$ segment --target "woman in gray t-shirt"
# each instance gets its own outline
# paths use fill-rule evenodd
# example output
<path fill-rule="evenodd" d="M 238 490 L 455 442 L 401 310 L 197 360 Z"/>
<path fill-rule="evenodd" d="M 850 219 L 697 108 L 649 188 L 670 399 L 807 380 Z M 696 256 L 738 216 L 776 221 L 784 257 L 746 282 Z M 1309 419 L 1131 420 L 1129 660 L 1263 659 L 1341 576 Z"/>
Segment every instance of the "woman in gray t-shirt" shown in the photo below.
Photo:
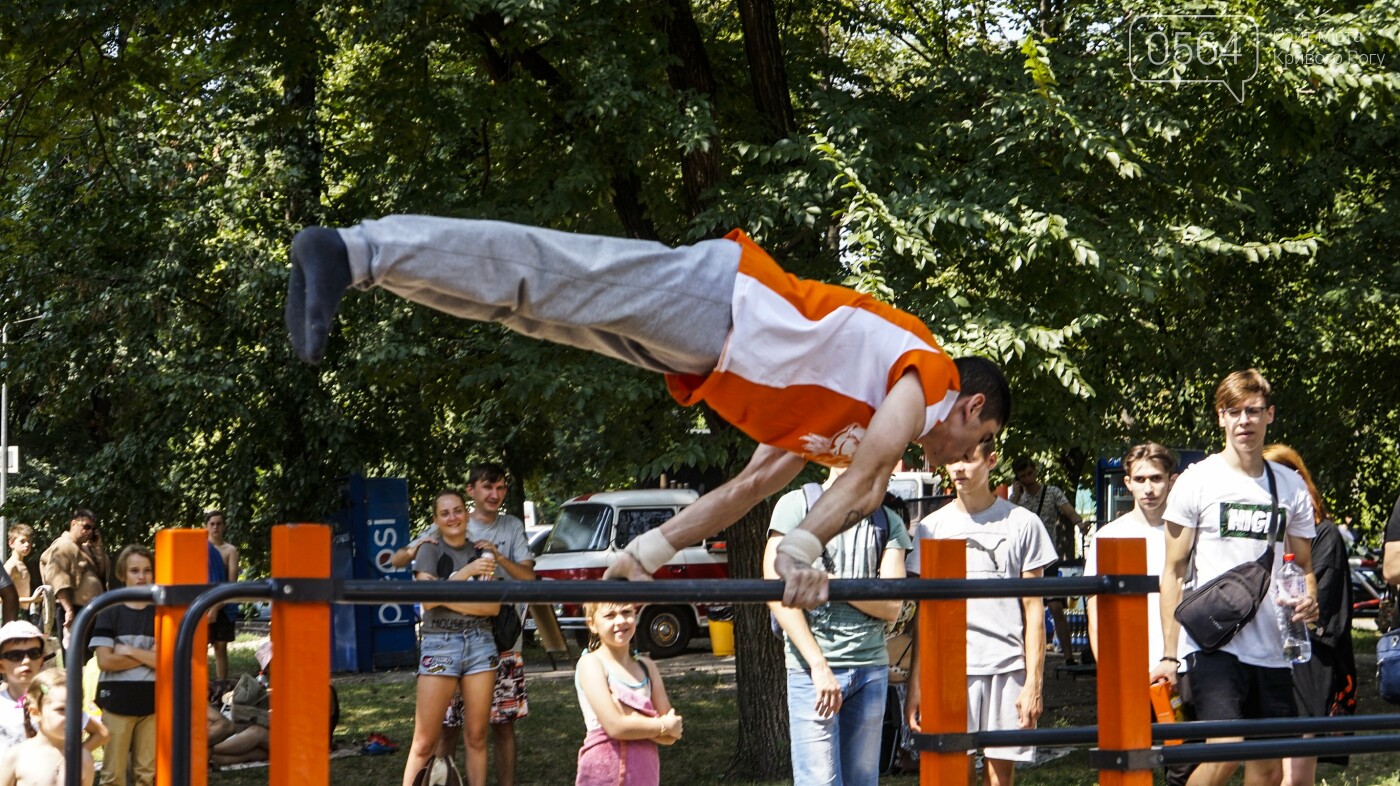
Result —
<path fill-rule="evenodd" d="M 413 742 L 408 753 L 403 780 L 404 786 L 409 786 L 437 748 L 444 716 L 456 690 L 460 690 L 467 710 L 467 781 L 474 786 L 485 783 L 487 763 L 485 743 L 496 673 L 497 651 L 492 632 L 492 617 L 500 610 L 497 603 L 424 603 Z M 413 567 L 415 581 L 459 581 L 491 579 L 495 571 L 495 561 L 489 552 L 481 554 L 467 538 L 467 512 L 462 493 L 444 490 L 434 499 L 434 523 L 439 531 L 439 542 L 425 542 L 418 551 Z"/>

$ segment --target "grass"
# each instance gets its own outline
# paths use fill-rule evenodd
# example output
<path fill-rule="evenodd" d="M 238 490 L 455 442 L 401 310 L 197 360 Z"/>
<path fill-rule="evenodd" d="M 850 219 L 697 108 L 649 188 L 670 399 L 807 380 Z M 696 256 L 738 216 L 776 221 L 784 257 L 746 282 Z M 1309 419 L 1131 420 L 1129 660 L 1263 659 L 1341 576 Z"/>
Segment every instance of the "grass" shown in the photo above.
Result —
<path fill-rule="evenodd" d="M 724 775 L 736 732 L 734 675 L 696 671 L 667 678 L 668 691 L 686 718 L 686 739 L 661 752 L 662 782 L 706 785 L 730 782 Z M 518 723 L 518 783 L 545 786 L 567 786 L 573 783 L 575 757 L 584 733 L 572 679 L 532 677 L 529 683 L 530 717 Z M 369 732 L 379 731 L 406 748 L 412 734 L 413 676 L 406 671 L 364 675 L 344 675 L 334 678 L 342 705 L 342 719 L 335 735 L 338 746 L 357 746 Z M 1320 765 L 1318 783 L 1330 786 L 1400 786 L 1400 752 L 1353 757 L 1347 769 Z M 381 786 L 400 782 L 405 755 L 401 753 L 375 757 L 355 756 L 331 761 L 331 782 L 340 786 Z M 1097 773 L 1089 768 L 1085 751 L 1080 751 L 1036 768 L 1017 771 L 1019 786 L 1077 786 L 1097 783 Z M 1362 713 L 1387 713 L 1395 709 L 1376 697 L 1374 681 L 1375 632 L 1358 630 L 1353 637 L 1357 653 Z M 210 773 L 210 786 L 245 786 L 267 783 L 268 770 L 260 769 Z M 232 672 L 254 671 L 251 646 L 231 650 Z M 916 775 L 883 777 L 880 783 L 912 786 L 918 782 Z M 1087 679 L 1073 684 L 1091 702 L 1095 685 Z M 1041 725 L 1057 725 L 1053 710 Z M 527 661 L 544 654 L 527 652 Z M 1153 782 L 1161 784 L 1160 773 Z"/>

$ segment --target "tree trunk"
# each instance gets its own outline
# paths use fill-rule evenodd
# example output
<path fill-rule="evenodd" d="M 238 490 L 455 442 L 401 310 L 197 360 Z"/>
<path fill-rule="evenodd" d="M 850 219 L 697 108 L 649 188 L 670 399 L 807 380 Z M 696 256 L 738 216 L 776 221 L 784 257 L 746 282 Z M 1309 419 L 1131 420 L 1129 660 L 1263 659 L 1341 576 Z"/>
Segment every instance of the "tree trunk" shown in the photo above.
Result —
<path fill-rule="evenodd" d="M 785 672 L 781 641 L 771 633 L 768 606 L 761 604 L 741 604 L 736 607 L 735 627 L 738 734 L 727 775 L 745 781 L 781 780 L 791 778 Z M 764 500 L 727 531 L 730 576 L 742 578 L 759 578 L 772 508 L 771 502 Z"/>
<path fill-rule="evenodd" d="M 296 180 L 287 183 L 287 203 L 285 219 L 296 228 L 318 222 L 320 215 L 320 199 L 323 183 L 323 151 L 317 121 L 317 94 L 320 69 L 320 36 L 317 28 L 315 4 L 298 3 L 289 5 L 283 24 L 283 99 L 286 140 L 285 149 L 291 172 L 300 173 Z"/>
<path fill-rule="evenodd" d="M 683 94 L 690 93 L 705 97 L 714 108 L 715 81 L 702 36 L 693 16 L 689 0 L 666 0 L 659 10 L 660 24 L 666 35 L 669 49 L 679 62 L 668 67 L 668 80 L 672 88 Z M 719 180 L 719 140 L 712 135 L 706 147 L 696 149 L 684 154 L 682 160 L 682 197 L 687 214 L 692 218 L 701 213 L 706 206 L 704 196 Z"/>
<path fill-rule="evenodd" d="M 738 0 L 746 53 L 751 77 L 756 107 L 772 135 L 770 141 L 776 141 L 793 135 L 797 128 L 786 79 L 785 64 L 775 11 L 771 0 Z"/>

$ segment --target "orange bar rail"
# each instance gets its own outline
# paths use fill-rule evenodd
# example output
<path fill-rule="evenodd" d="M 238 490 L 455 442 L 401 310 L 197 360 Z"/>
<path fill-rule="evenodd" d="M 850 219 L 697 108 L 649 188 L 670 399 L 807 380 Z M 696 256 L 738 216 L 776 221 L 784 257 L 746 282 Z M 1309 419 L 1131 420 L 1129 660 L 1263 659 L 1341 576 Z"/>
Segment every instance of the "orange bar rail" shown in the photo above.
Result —
<path fill-rule="evenodd" d="M 303 600 L 291 597 L 273 601 L 270 633 L 274 648 L 270 695 L 270 786 L 328 786 L 331 729 L 330 726 L 331 606 L 329 597 Z M 293 524 L 274 526 L 272 536 L 272 578 L 287 582 L 285 589 L 297 588 L 296 579 L 318 580 L 325 586 L 331 577 L 331 529 L 325 525 Z"/>
<path fill-rule="evenodd" d="M 156 783 L 165 786 L 171 783 L 172 742 L 173 673 L 175 644 L 179 627 L 188 606 L 157 606 L 155 623 L 157 660 L 156 699 L 157 744 Z M 203 529 L 168 529 L 157 531 L 155 539 L 156 583 L 161 585 L 204 584 L 208 583 L 208 538 Z M 190 695 L 194 722 L 191 729 L 191 786 L 205 786 L 207 771 L 207 742 L 206 699 L 208 686 L 207 626 L 201 626 L 196 638 Z"/>
<path fill-rule="evenodd" d="M 926 734 L 967 734 L 967 601 L 963 599 L 919 601 L 918 637 L 921 729 Z M 966 546 L 963 540 L 922 540 L 920 559 L 920 577 L 931 579 L 966 579 Z M 969 776 L 970 752 L 957 751 L 942 753 L 923 751 L 920 755 L 920 783 L 924 786 L 966 786 Z"/>
<path fill-rule="evenodd" d="M 1097 597 L 1098 619 L 1097 723 L 1099 731 L 1099 748 L 1101 752 L 1143 750 L 1151 747 L 1151 714 L 1147 675 L 1150 668 L 1148 648 L 1148 603 L 1145 595 L 1102 594 Z M 1104 538 L 1097 543 L 1098 573 L 1102 575 L 1146 575 L 1146 549 L 1144 540 Z M 1100 786 L 1151 786 L 1154 777 L 1151 770 L 1101 769 Z"/>

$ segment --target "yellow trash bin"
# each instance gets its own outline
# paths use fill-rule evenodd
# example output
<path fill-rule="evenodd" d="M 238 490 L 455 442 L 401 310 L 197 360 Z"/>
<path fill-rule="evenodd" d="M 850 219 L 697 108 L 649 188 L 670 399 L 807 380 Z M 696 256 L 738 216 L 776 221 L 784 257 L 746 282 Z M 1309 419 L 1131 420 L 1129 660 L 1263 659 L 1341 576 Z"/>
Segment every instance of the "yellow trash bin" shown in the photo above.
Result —
<path fill-rule="evenodd" d="M 708 624 L 710 640 L 713 654 L 717 657 L 733 656 L 735 651 L 734 642 L 733 620 L 722 620 L 710 619 Z"/>

